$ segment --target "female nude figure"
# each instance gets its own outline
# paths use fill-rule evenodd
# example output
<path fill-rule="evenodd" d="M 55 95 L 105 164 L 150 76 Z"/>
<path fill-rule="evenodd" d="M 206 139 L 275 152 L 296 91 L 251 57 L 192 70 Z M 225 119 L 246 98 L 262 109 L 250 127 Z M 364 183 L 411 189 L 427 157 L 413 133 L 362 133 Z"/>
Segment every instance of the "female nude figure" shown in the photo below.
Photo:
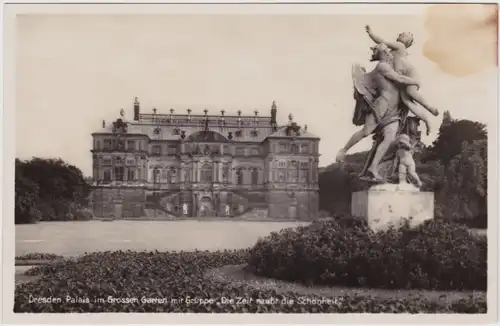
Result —
<path fill-rule="evenodd" d="M 413 34 L 406 32 L 400 34 L 395 42 L 387 41 L 376 35 L 372 31 L 368 24 L 365 28 L 368 35 L 376 44 L 384 44 L 391 49 L 394 57 L 394 70 L 398 73 L 416 80 L 418 80 L 417 72 L 407 59 L 408 54 L 407 50 L 413 43 Z M 439 115 L 439 111 L 434 107 L 430 105 L 418 91 L 418 86 L 414 85 L 406 85 L 406 92 L 401 92 L 402 99 L 412 112 L 425 123 L 428 136 L 431 130 L 430 122 L 424 111 L 420 106 L 416 105 L 413 101 L 417 102 L 424 108 L 435 116 Z"/>

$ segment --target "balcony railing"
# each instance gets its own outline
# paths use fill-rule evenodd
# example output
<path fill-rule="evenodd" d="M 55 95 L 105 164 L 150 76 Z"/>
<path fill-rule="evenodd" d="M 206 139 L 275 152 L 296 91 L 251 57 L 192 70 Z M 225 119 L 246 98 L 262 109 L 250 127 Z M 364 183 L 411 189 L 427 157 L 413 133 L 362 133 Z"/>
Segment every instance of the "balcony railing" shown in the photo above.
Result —
<path fill-rule="evenodd" d="M 146 186 L 147 182 L 143 180 L 129 180 L 125 181 L 111 180 L 93 180 L 92 182 L 92 186 L 98 187 L 102 186 L 103 187 L 142 187 Z"/>

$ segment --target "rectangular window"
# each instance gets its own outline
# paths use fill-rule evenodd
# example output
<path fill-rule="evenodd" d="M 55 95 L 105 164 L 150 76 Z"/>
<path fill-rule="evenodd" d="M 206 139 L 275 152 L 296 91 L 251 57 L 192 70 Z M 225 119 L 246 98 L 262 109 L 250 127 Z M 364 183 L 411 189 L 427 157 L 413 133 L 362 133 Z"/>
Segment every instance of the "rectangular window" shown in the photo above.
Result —
<path fill-rule="evenodd" d="M 112 165 L 112 161 L 111 158 L 104 158 L 103 161 L 103 165 Z"/>
<path fill-rule="evenodd" d="M 167 149 L 168 156 L 169 155 L 175 155 L 177 152 L 177 146 L 175 145 L 169 145 Z"/>
<path fill-rule="evenodd" d="M 257 185 L 259 180 L 258 181 L 259 177 L 259 174 L 257 169 L 253 169 L 251 173 L 251 181 L 253 185 Z"/>
<path fill-rule="evenodd" d="M 157 155 L 157 156 L 161 155 L 161 146 L 157 145 L 154 145 L 152 148 L 153 155 Z"/>
<path fill-rule="evenodd" d="M 135 159 L 127 159 L 126 162 L 127 165 L 135 165 L 136 163 Z"/>
<path fill-rule="evenodd" d="M 104 149 L 107 150 L 111 150 L 112 148 L 112 140 L 108 139 L 105 139 L 104 142 Z"/>
<path fill-rule="evenodd" d="M 300 173 L 300 182 L 302 183 L 306 183 L 308 178 L 308 170 L 301 170 Z"/>
<path fill-rule="evenodd" d="M 237 147 L 235 151 L 235 155 L 238 156 L 244 156 L 245 154 L 245 148 L 241 147 Z"/>
<path fill-rule="evenodd" d="M 127 140 L 127 150 L 135 150 L 135 140 Z"/>
<path fill-rule="evenodd" d="M 120 167 L 115 167 L 114 171 L 115 173 L 115 180 L 118 181 L 123 181 L 124 177 L 124 167 L 122 166 L 118 166 Z"/>
<path fill-rule="evenodd" d="M 158 168 L 154 168 L 153 171 L 153 182 L 158 183 L 160 183 L 160 170 Z"/>
<path fill-rule="evenodd" d="M 104 170 L 104 181 L 108 182 L 111 181 L 111 171 L 109 170 Z"/>
<path fill-rule="evenodd" d="M 229 165 L 226 163 L 224 163 L 223 168 L 223 177 L 222 175 L 223 182 L 227 182 L 228 181 L 229 171 Z"/>

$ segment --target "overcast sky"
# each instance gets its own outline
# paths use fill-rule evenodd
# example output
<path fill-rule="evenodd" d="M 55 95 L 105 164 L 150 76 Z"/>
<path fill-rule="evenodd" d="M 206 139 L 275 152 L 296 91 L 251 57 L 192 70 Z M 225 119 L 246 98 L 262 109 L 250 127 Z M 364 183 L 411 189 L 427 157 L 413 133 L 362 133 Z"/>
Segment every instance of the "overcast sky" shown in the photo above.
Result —
<path fill-rule="evenodd" d="M 358 63 L 370 68 L 369 60 L 371 43 L 363 27 L 370 23 L 374 32 L 394 40 L 399 32 L 410 31 L 415 34 L 415 44 L 410 49 L 410 59 L 417 68 L 422 81 L 421 92 L 442 111 L 450 110 L 453 117 L 491 122 L 497 107 L 496 26 L 487 24 L 490 8 L 474 5 L 467 7 L 444 5 L 448 7 L 420 8 L 410 15 L 375 14 L 371 15 L 154 15 L 33 15 L 17 16 L 16 122 L 16 156 L 25 160 L 31 156 L 60 157 L 82 169 L 86 175 L 91 175 L 91 133 L 100 127 L 104 118 L 108 123 L 119 115 L 120 108 L 125 108 L 127 118 L 132 118 L 133 97 L 139 97 L 143 112 L 151 112 L 154 106 L 163 114 L 171 108 L 183 114 L 189 106 L 197 114 L 205 108 L 216 115 L 224 108 L 228 114 L 239 110 L 252 115 L 254 108 L 268 115 L 272 101 L 276 100 L 280 122 L 285 123 L 290 112 L 300 125 L 307 124 L 309 131 L 320 137 L 321 166 L 332 163 L 337 151 L 358 128 L 351 125 L 354 104 L 351 76 L 351 64 Z M 353 152 L 368 149 L 370 141 L 366 140 L 353 148 Z M 436 130 L 442 115 L 431 118 Z M 425 142 L 430 144 L 436 136 L 435 131 Z"/>

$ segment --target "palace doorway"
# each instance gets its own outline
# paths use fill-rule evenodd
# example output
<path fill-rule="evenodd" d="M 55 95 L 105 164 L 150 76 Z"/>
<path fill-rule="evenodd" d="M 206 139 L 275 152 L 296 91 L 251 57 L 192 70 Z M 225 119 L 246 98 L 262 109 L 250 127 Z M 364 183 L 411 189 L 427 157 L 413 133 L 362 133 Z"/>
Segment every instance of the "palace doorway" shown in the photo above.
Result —
<path fill-rule="evenodd" d="M 214 216 L 214 210 L 213 203 L 211 198 L 207 196 L 203 197 L 199 200 L 199 207 L 198 216 L 203 217 L 209 217 Z"/>

